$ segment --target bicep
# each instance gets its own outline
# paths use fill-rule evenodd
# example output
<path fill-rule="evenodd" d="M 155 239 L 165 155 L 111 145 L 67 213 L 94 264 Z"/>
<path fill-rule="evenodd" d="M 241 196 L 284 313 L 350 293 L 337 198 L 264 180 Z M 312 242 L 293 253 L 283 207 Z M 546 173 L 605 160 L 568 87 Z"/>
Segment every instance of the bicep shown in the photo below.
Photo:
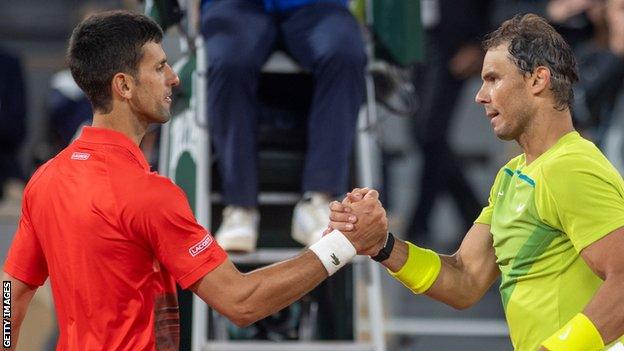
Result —
<path fill-rule="evenodd" d="M 602 279 L 606 279 L 608 275 L 617 273 L 624 274 L 624 255 L 621 254 L 624 249 L 624 226 L 615 230 L 598 240 L 588 246 L 581 251 L 581 256 L 591 269 L 597 275 Z"/>
<path fill-rule="evenodd" d="M 489 225 L 476 223 L 470 229 L 463 240 L 457 252 L 451 256 L 447 256 L 444 260 L 451 260 L 454 265 L 459 268 L 464 277 L 469 278 L 472 285 L 485 292 L 498 277 L 500 273 L 496 260 L 492 236 Z"/>

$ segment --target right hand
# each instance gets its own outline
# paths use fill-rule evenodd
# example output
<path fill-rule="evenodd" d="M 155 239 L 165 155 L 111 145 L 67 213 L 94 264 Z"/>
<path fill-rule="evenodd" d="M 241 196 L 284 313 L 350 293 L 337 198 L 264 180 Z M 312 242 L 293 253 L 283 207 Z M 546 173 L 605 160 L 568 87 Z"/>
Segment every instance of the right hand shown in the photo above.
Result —
<path fill-rule="evenodd" d="M 388 233 L 386 212 L 379 200 L 379 194 L 376 190 L 362 189 L 356 188 L 346 196 L 342 203 L 335 201 L 330 204 L 330 228 L 336 229 L 342 232 L 353 244 L 358 254 L 373 256 L 377 254 L 383 247 Z"/>

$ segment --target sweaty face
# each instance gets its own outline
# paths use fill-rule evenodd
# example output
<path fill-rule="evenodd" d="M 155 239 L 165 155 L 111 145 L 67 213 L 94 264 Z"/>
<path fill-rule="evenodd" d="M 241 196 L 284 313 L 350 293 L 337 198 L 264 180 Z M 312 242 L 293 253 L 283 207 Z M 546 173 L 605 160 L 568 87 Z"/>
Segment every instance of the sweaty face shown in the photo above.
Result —
<path fill-rule="evenodd" d="M 179 78 L 167 62 L 166 56 L 160 44 L 153 42 L 148 42 L 143 47 L 143 56 L 139 65 L 136 80 L 136 90 L 132 98 L 132 104 L 137 114 L 147 123 L 165 123 L 171 118 L 172 88 L 179 84 Z"/>
<path fill-rule="evenodd" d="M 533 114 L 531 95 L 528 90 L 529 86 L 526 76 L 522 74 L 509 57 L 508 46 L 504 44 L 488 50 L 485 56 L 482 72 L 483 83 L 475 98 L 476 102 L 484 106 L 486 115 L 489 119 L 495 135 L 502 140 L 517 140 L 525 132 Z"/>

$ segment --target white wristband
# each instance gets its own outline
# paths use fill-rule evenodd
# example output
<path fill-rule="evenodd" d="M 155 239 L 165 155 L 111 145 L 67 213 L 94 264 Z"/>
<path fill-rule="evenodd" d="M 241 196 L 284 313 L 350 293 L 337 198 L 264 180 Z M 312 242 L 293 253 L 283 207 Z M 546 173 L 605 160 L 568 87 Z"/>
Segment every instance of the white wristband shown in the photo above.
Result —
<path fill-rule="evenodd" d="M 309 249 L 317 255 L 327 271 L 329 276 L 333 275 L 337 271 L 346 264 L 350 262 L 356 255 L 356 250 L 352 243 L 338 230 L 335 230 L 321 238 L 322 239 L 309 247 Z"/>

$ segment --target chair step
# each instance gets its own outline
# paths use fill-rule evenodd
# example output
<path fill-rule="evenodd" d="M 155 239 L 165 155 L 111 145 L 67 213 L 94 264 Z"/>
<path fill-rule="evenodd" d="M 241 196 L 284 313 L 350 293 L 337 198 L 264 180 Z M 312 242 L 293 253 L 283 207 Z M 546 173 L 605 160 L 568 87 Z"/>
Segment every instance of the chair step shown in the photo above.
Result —
<path fill-rule="evenodd" d="M 281 342 L 253 341 L 251 342 L 229 342 L 207 343 L 202 350 L 207 351 L 291 351 L 295 350 L 300 351 L 374 351 L 373 345 L 364 343 L 344 342 Z"/>
<path fill-rule="evenodd" d="M 297 193 L 283 192 L 260 192 L 258 199 L 260 205 L 293 205 L 297 203 L 301 198 L 301 194 Z M 223 199 L 221 193 L 211 193 L 211 200 L 213 204 L 223 204 Z"/>

